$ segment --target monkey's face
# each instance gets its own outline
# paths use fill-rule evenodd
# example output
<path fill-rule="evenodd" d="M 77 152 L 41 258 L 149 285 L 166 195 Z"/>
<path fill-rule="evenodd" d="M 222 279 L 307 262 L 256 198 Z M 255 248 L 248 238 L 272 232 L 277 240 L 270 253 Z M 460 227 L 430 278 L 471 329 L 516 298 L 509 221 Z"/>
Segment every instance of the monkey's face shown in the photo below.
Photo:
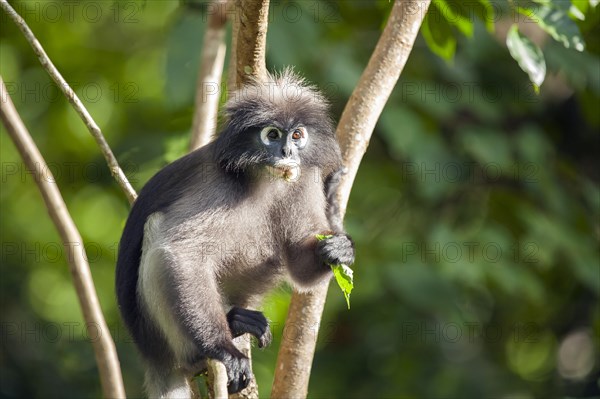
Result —
<path fill-rule="evenodd" d="M 306 146 L 309 140 L 307 128 L 301 125 L 297 125 L 286 129 L 274 126 L 266 126 L 260 130 L 260 141 L 267 155 L 265 158 L 267 171 L 273 176 L 280 177 L 290 182 L 296 181 L 300 177 L 301 169 L 301 153 Z"/>

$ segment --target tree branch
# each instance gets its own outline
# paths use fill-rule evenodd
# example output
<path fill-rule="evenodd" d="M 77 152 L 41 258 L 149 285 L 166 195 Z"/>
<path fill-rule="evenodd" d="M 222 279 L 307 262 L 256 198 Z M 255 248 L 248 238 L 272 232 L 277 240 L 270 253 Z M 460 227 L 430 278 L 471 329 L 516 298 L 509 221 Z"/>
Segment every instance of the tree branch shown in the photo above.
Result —
<path fill-rule="evenodd" d="M 342 217 L 345 212 L 352 185 L 376 123 L 397 81 L 409 55 L 430 2 L 430 0 L 396 0 L 385 28 L 365 69 L 343 112 L 336 133 L 342 150 L 343 162 L 348 171 L 342 178 L 337 190 L 337 200 Z M 308 334 L 309 331 L 319 325 L 327 292 L 327 285 L 310 294 L 293 293 L 286 324 L 295 328 L 301 336 L 295 341 L 283 341 L 278 356 L 271 398 L 306 397 L 310 373 L 316 342 L 316 334 Z"/>
<path fill-rule="evenodd" d="M 230 66 L 228 86 L 229 90 L 237 89 L 247 82 L 250 77 L 261 79 L 265 79 L 267 70 L 265 59 L 266 49 L 266 37 L 268 26 L 268 22 L 269 0 L 231 0 L 236 3 L 235 12 L 235 16 L 233 20 L 232 53 Z"/>
<path fill-rule="evenodd" d="M 203 42 L 201 59 L 197 83 L 195 103 L 196 107 L 193 120 L 190 150 L 194 150 L 201 147 L 209 142 L 211 137 L 215 134 L 219 101 L 221 93 L 221 80 L 226 49 L 225 40 L 227 15 L 226 10 L 227 0 L 214 0 L 207 7 L 208 21 Z"/>
<path fill-rule="evenodd" d="M 265 60 L 266 36 L 268 25 L 269 0 L 229 0 L 229 4 L 233 4 L 232 33 L 231 51 L 228 78 L 228 91 L 236 90 L 251 79 L 265 79 L 267 74 Z M 213 375 L 208 377 L 211 379 L 215 395 L 224 388 L 217 386 L 219 381 L 227 380 L 224 367 L 214 366 L 219 362 L 213 361 L 212 371 Z M 258 388 L 254 377 L 249 383 L 248 387 L 236 394 L 230 396 L 230 398 L 241 399 L 251 399 L 258 398 Z M 251 360 L 251 352 L 250 337 L 246 334 L 233 340 L 236 347 Z"/>
<path fill-rule="evenodd" d="M 0 0 L 0 6 L 14 22 L 16 24 L 32 47 L 34 52 L 38 57 L 42 66 L 48 73 L 55 82 L 79 115 L 90 132 L 96 141 L 109 167 L 111 173 L 121 187 L 131 204 L 135 201 L 137 195 L 118 163 L 111 149 L 107 143 L 100 129 L 80 100 L 54 65 L 31 30 L 23 19 L 10 5 L 6 0 Z"/>
<path fill-rule="evenodd" d="M 101 381 L 104 397 L 109 398 L 125 398 L 125 394 L 119 362 L 114 343 L 100 307 L 90 270 L 82 239 L 68 211 L 50 170 L 26 128 L 15 108 L 0 75 L 0 117 L 10 136 L 18 150 L 27 167 L 34 176 L 39 189 L 43 197 L 47 210 L 60 235 L 68 255 L 69 267 L 85 321 L 99 329 L 98 339 L 92 341 Z M 43 177 L 40 173 L 41 169 L 45 171 Z"/>
<path fill-rule="evenodd" d="M 226 399 L 229 397 L 227 387 L 227 371 L 223 363 L 219 361 L 212 359 L 207 359 L 208 373 L 208 389 L 211 395 L 210 396 L 211 399 Z"/>

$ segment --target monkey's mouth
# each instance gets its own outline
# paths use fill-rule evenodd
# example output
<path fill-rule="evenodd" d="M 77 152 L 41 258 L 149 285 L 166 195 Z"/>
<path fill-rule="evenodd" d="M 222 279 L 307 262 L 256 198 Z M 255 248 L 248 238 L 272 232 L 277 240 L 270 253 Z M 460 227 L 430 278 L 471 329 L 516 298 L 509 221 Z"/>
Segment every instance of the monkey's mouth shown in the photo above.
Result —
<path fill-rule="evenodd" d="M 293 160 L 285 158 L 287 159 L 278 160 L 274 165 L 268 165 L 267 169 L 271 175 L 275 177 L 282 178 L 289 182 L 293 182 L 298 180 L 301 173 L 300 168 L 300 164 Z"/>

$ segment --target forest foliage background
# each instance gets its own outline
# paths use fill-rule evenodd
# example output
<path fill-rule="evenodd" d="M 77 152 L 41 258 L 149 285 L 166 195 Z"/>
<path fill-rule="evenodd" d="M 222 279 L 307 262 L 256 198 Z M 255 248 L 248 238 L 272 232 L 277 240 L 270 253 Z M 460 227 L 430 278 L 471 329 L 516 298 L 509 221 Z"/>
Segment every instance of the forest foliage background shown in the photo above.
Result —
<path fill-rule="evenodd" d="M 488 31 L 483 21 L 473 19 L 473 37 L 450 33 L 457 40 L 454 57 L 446 61 L 433 53 L 420 34 L 407 65 L 381 117 L 354 186 L 346 218 L 346 226 L 356 243 L 355 285 L 350 312 L 338 288 L 332 283 L 320 333 L 308 397 L 509 398 L 600 396 L 600 320 L 599 291 L 600 191 L 599 186 L 600 68 L 597 7 L 588 9 L 585 21 L 578 22 L 588 47 L 584 53 L 563 47 L 501 1 L 495 4 L 495 32 Z M 145 1 L 13 1 L 54 62 L 94 116 L 137 191 L 152 174 L 187 151 L 201 44 L 209 9 L 201 3 L 149 0 Z M 91 344 L 97 330 L 83 322 L 69 274 L 62 245 L 33 181 L 3 129 L 1 140 L 1 187 L 0 336 L 2 342 L 0 396 L 77 398 L 101 396 Z M 5 15 L 0 16 L 0 72 L 21 115 L 48 162 L 83 237 L 102 307 L 117 344 L 128 395 L 141 397 L 142 368 L 116 309 L 113 280 L 117 245 L 129 207 L 86 128 L 42 68 L 15 26 Z M 267 66 L 274 71 L 290 65 L 326 92 L 337 120 L 371 53 L 392 4 L 387 1 L 311 1 L 272 1 L 267 42 Z M 266 301 L 264 310 L 273 323 L 275 342 L 268 350 L 254 350 L 254 367 L 262 397 L 269 394 L 279 341 L 294 338 L 293 325 L 283 329 L 291 290 L 283 286 Z M 504 44 L 507 30 L 514 21 L 543 49 L 549 72 L 538 96 Z"/>

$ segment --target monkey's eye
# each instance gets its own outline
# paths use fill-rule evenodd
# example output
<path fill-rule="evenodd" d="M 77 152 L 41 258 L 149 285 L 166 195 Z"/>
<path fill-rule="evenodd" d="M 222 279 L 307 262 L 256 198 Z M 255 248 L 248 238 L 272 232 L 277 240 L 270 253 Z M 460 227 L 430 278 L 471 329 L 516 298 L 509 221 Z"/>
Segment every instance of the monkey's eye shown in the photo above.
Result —
<path fill-rule="evenodd" d="M 297 127 L 292 133 L 291 138 L 295 141 L 298 148 L 302 148 L 306 145 L 307 137 L 307 133 L 306 128 L 302 127 Z"/>
<path fill-rule="evenodd" d="M 282 134 L 280 130 L 274 127 L 269 126 L 262 129 L 260 136 L 263 143 L 268 144 L 272 141 L 280 139 L 282 136 Z"/>

